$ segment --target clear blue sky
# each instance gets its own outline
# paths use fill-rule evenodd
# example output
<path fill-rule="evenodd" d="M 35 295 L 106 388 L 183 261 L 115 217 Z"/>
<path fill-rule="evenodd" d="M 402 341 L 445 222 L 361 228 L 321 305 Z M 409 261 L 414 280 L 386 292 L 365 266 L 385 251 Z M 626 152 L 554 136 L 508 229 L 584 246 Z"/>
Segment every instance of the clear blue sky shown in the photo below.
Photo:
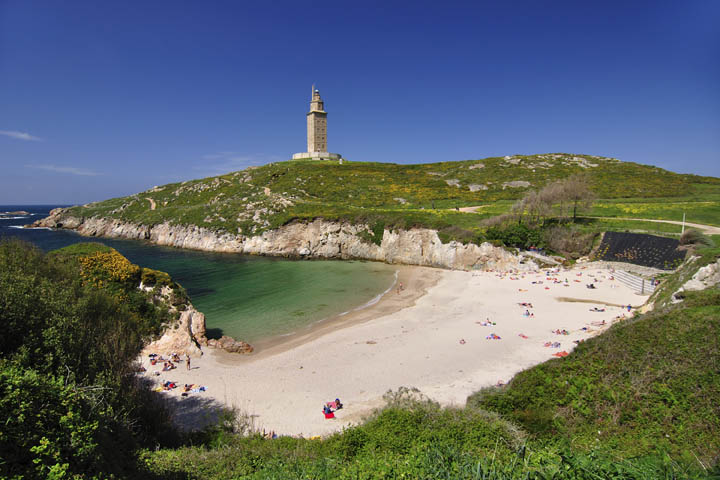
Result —
<path fill-rule="evenodd" d="M 379 2 L 108 1 L 0 0 L 0 203 L 83 203 L 142 191 L 154 185 L 212 175 L 279 160 L 306 149 L 305 119 L 312 82 L 318 85 L 329 113 L 329 150 L 352 160 L 409 163 L 458 160 L 500 155 L 564 152 L 609 156 L 686 173 L 720 176 L 720 0 L 647 1 Z"/>

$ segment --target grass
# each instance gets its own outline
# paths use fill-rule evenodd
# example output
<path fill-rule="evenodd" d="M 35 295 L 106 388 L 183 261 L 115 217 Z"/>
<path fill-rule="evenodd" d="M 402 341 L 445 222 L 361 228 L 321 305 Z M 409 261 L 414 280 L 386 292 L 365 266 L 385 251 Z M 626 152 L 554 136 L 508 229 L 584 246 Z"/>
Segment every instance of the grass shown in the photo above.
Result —
<path fill-rule="evenodd" d="M 535 155 L 410 165 L 365 162 L 295 161 L 274 163 L 214 177 L 161 186 L 133 195 L 73 208 L 69 211 L 74 216 L 113 218 L 149 226 L 165 222 L 177 225 L 195 225 L 218 231 L 252 236 L 295 220 L 304 221 L 320 218 L 372 225 L 381 222 L 389 227 L 403 228 L 421 226 L 439 230 L 454 227 L 478 233 L 480 220 L 509 210 L 513 202 L 531 188 L 540 188 L 550 182 L 580 172 L 588 174 L 593 189 L 601 199 L 589 214 L 607 217 L 626 217 L 682 219 L 682 212 L 687 212 L 689 221 L 712 223 L 720 222 L 720 179 L 678 174 L 654 167 L 599 157 L 568 154 Z M 457 207 L 482 206 L 476 214 L 456 212 Z M 156 209 L 152 211 L 150 199 L 155 203 Z"/>
<path fill-rule="evenodd" d="M 158 478 L 175 479 L 275 478 L 280 479 L 437 479 L 539 479 L 543 478 L 566 479 L 598 478 L 613 479 L 699 478 L 702 474 L 700 468 L 691 469 L 662 454 L 642 458 L 618 459 L 600 448 L 585 452 L 570 447 L 526 440 L 523 433 L 497 415 L 472 407 L 462 409 L 442 408 L 424 403 L 387 407 L 365 423 L 324 439 L 312 440 L 288 437 L 266 440 L 257 435 L 246 437 L 224 436 L 211 447 L 198 446 L 142 452 L 141 459 L 150 474 Z"/>

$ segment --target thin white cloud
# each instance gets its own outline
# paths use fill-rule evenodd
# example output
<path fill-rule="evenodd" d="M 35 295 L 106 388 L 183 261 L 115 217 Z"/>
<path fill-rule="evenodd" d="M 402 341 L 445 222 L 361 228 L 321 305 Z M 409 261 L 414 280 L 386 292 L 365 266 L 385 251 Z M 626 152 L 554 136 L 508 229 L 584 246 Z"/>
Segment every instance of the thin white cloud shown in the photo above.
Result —
<path fill-rule="evenodd" d="M 10 131 L 0 130 L 0 135 L 8 136 L 9 137 L 26 141 L 44 141 L 40 138 L 32 135 L 26 132 L 14 131 Z"/>
<path fill-rule="evenodd" d="M 220 175 L 235 171 L 244 169 L 251 166 L 256 166 L 263 165 L 268 163 L 282 161 L 288 159 L 273 155 L 260 154 L 254 155 L 242 155 L 237 152 L 224 151 L 201 156 L 204 163 L 195 165 L 192 169 L 202 172 L 203 175 L 212 176 Z"/>
<path fill-rule="evenodd" d="M 29 164 L 25 167 L 36 169 L 49 171 L 53 172 L 69 174 L 81 176 L 98 176 L 103 174 L 87 169 L 67 166 L 61 166 L 46 164 Z"/>
<path fill-rule="evenodd" d="M 239 154 L 237 152 L 227 151 L 221 151 L 223 152 L 219 152 L 210 154 L 206 154 L 201 157 L 205 160 L 210 160 L 225 159 Z"/>

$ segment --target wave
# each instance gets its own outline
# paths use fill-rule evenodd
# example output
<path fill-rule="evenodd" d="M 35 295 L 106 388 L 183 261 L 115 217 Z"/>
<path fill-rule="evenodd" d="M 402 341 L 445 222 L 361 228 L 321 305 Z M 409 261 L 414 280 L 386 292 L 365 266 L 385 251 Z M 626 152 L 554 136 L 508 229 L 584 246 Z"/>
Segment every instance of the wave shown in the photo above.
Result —
<path fill-rule="evenodd" d="M 384 291 L 374 297 L 370 300 L 364 304 L 351 310 L 345 311 L 336 315 L 340 317 L 347 315 L 349 313 L 361 310 L 367 308 L 376 304 L 380 301 L 382 297 L 392 290 L 397 283 L 398 279 L 399 271 L 395 271 L 393 281 L 391 285 Z M 313 324 L 323 322 L 327 320 L 326 318 L 313 322 Z"/>
<path fill-rule="evenodd" d="M 12 225 L 7 227 L 10 228 L 23 229 L 34 230 L 52 230 L 52 228 L 48 227 L 26 227 L 23 225 Z"/>
<path fill-rule="evenodd" d="M 19 219 L 25 219 L 29 217 L 27 216 L 20 216 L 8 217 L 4 217 L 0 216 L 0 220 L 4 220 Z"/>
<path fill-rule="evenodd" d="M 382 297 L 392 290 L 396 284 L 398 280 L 399 271 L 395 271 L 394 276 L 393 282 L 386 290 L 379 294 L 369 301 L 359 307 L 352 310 L 354 311 L 358 311 L 369 307 L 374 305 L 378 303 Z"/>

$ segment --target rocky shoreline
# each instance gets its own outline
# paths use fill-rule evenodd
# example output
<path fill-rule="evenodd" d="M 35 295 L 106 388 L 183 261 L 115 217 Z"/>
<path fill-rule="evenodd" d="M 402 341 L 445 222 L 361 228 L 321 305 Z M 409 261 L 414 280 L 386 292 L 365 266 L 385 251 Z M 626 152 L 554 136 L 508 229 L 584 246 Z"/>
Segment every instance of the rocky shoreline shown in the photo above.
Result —
<path fill-rule="evenodd" d="M 533 260 L 487 243 L 480 245 L 468 244 L 452 241 L 445 244 L 439 239 L 437 231 L 423 228 L 414 228 L 407 230 L 385 230 L 380 245 L 362 239 L 362 234 L 368 231 L 368 226 L 317 219 L 307 223 L 294 222 L 252 237 L 214 231 L 193 225 L 173 225 L 166 223 L 149 226 L 114 219 L 93 217 L 87 218 L 72 215 L 62 207 L 51 211 L 49 216 L 35 222 L 27 227 L 62 228 L 72 230 L 84 236 L 145 240 L 158 245 L 197 250 L 230 253 L 238 253 L 297 258 L 358 259 L 381 261 L 392 264 L 417 265 L 459 270 L 465 270 L 475 268 L 505 270 L 535 270 L 538 266 Z"/>
<path fill-rule="evenodd" d="M 160 338 L 149 343 L 143 348 L 143 358 L 152 353 L 176 353 L 196 357 L 203 354 L 202 347 L 219 348 L 231 353 L 249 354 L 254 351 L 253 346 L 245 342 L 236 340 L 230 337 L 223 336 L 219 339 L 207 339 L 206 331 L 205 315 L 194 308 L 191 303 L 187 303 L 178 320 L 173 324 L 168 326 Z M 168 293 L 164 292 L 163 297 L 167 297 Z M 144 288 L 141 283 L 140 289 Z"/>

